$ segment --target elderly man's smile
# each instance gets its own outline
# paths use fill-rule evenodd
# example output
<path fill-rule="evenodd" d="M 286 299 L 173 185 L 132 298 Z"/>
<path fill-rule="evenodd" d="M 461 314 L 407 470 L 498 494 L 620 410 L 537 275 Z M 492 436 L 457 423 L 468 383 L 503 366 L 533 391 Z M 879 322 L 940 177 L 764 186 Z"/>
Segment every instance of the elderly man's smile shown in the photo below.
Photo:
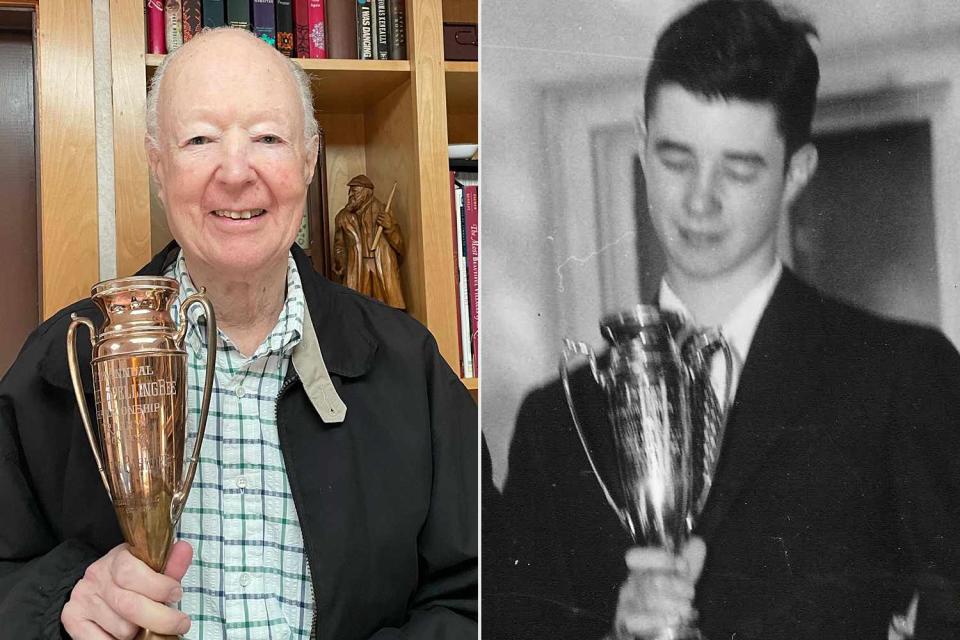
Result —
<path fill-rule="evenodd" d="M 228 210 L 220 209 L 211 211 L 212 214 L 218 217 L 234 220 L 247 220 L 258 217 L 266 213 L 266 209 L 261 209 L 236 210 Z"/>

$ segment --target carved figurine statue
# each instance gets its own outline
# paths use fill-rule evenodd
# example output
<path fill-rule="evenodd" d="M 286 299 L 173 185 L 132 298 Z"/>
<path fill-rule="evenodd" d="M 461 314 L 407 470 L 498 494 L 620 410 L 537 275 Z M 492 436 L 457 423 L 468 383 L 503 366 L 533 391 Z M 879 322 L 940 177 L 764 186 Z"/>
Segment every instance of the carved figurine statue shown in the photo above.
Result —
<path fill-rule="evenodd" d="M 373 195 L 375 187 L 371 180 L 364 175 L 358 175 L 348 182 L 348 201 L 345 207 L 337 213 L 335 220 L 333 273 L 341 283 L 362 293 L 379 300 L 392 307 L 404 309 L 406 305 L 403 297 L 399 267 L 405 250 L 403 237 L 398 224 L 390 211 L 396 186 L 392 190 L 386 206 Z"/>

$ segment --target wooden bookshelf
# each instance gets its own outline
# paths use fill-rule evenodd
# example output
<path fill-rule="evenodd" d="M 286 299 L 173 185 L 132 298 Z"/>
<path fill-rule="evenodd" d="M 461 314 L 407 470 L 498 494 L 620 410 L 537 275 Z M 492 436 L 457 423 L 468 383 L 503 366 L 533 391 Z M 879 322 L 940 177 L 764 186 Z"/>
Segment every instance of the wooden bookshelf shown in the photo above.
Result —
<path fill-rule="evenodd" d="M 399 185 L 392 209 L 406 236 L 408 251 L 401 268 L 409 312 L 433 333 L 444 357 L 456 371 L 460 360 L 448 174 L 447 145 L 453 142 L 477 142 L 478 64 L 443 61 L 442 21 L 476 21 L 477 0 L 407 0 L 407 41 L 409 61 L 297 60 L 311 78 L 316 116 L 326 135 L 329 209 L 333 215 L 347 203 L 347 180 L 360 172 L 369 176 L 377 186 L 376 195 L 384 201 L 394 181 Z M 152 200 L 143 150 L 131 151 L 130 139 L 143 138 L 146 83 L 164 57 L 143 54 L 143 12 L 119 10 L 111 24 L 113 43 L 114 102 L 126 105 L 122 111 L 114 110 L 115 132 L 119 120 L 124 139 L 115 143 L 115 163 L 134 168 L 117 175 L 118 254 L 124 244 L 134 248 L 129 253 L 142 263 L 170 237 L 154 200 L 149 225 L 143 222 L 144 207 L 121 209 L 120 202 L 146 202 Z M 463 381 L 476 398 L 479 389 L 476 378 Z M 149 242 L 143 246 L 142 230 L 151 228 Z M 139 221 L 137 225 L 124 225 L 121 217 Z M 112 8 L 127 0 L 111 0 Z M 119 228 L 130 230 L 121 236 Z"/>

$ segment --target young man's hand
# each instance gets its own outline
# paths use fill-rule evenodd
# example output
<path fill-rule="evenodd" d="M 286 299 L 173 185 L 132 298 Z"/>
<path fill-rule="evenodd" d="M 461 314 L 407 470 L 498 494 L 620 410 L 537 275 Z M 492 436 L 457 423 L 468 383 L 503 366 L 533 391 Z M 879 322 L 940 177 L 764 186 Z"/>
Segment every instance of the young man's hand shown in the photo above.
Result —
<path fill-rule="evenodd" d="M 685 546 L 679 555 L 673 555 L 662 549 L 649 547 L 633 547 L 627 551 L 625 558 L 630 574 L 620 589 L 614 624 L 613 634 L 616 639 L 627 639 L 648 637 L 666 628 L 695 620 L 697 615 L 693 605 L 696 583 L 702 570 L 706 554 L 706 547 L 702 539 L 694 537 Z"/>

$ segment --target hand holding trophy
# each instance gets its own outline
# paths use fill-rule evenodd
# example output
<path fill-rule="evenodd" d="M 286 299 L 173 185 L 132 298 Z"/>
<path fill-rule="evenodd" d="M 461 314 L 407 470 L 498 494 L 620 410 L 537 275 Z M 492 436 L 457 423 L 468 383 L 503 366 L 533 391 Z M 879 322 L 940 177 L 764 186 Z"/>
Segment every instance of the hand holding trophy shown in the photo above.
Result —
<path fill-rule="evenodd" d="M 588 460 L 605 497 L 636 544 L 652 548 L 628 553 L 627 561 L 632 570 L 663 574 L 644 584 L 632 584 L 633 574 L 621 591 L 621 601 L 635 588 L 640 597 L 647 597 L 659 587 L 660 592 L 650 599 L 661 603 L 674 599 L 682 605 L 659 607 L 681 612 L 674 619 L 646 620 L 642 626 L 651 630 L 638 636 L 652 640 L 703 640 L 703 636 L 693 624 L 692 615 L 681 603 L 693 601 L 684 583 L 693 584 L 703 563 L 702 540 L 691 540 L 694 518 L 702 511 L 714 476 L 725 422 L 733 362 L 727 343 L 717 331 L 685 332 L 677 315 L 650 306 L 639 305 L 625 312 L 604 317 L 599 327 L 610 348 L 601 362 L 590 346 L 566 339 L 559 369 L 573 420 Z M 569 369 L 570 360 L 579 355 L 587 359 L 592 377 L 587 393 L 599 391 L 605 410 L 606 422 L 587 424 L 580 419 Z M 722 405 L 711 385 L 710 366 L 715 352 L 724 352 L 728 392 Z"/>
<path fill-rule="evenodd" d="M 179 329 L 169 312 L 180 287 L 174 278 L 136 276 L 101 282 L 93 287 L 91 296 L 105 317 L 98 333 L 90 319 L 74 317 L 67 334 L 67 351 L 71 376 L 78 405 L 101 478 L 116 511 L 120 527 L 133 555 L 156 573 L 162 572 L 169 556 L 174 534 L 196 471 L 210 400 L 216 355 L 217 328 L 213 310 L 203 290 L 187 298 L 179 309 Z M 208 352 L 204 389 L 194 445 L 185 475 L 183 471 L 186 428 L 187 379 L 184 340 L 187 329 L 187 311 L 193 304 L 200 304 L 205 312 Z M 81 383 L 75 343 L 77 327 L 87 326 L 93 350 L 91 362 L 98 428 L 95 433 Z M 173 637 L 142 629 L 136 640 L 167 640 Z"/>

